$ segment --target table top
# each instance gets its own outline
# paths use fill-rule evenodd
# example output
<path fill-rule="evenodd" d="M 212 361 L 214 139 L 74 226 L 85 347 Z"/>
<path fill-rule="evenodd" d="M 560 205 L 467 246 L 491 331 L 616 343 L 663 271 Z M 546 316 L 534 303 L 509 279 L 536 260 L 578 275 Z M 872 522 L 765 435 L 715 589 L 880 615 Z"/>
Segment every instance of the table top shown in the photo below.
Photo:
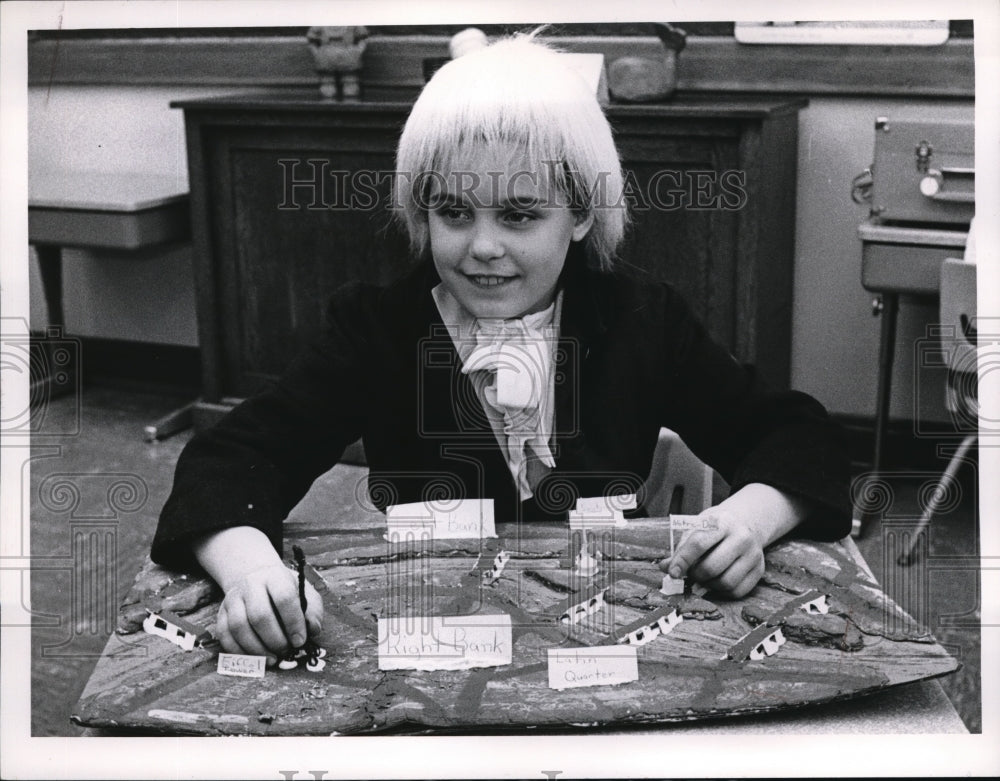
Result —
<path fill-rule="evenodd" d="M 689 591 L 678 599 L 661 596 L 655 562 L 663 552 L 662 520 L 635 520 L 603 540 L 605 570 L 613 570 L 605 610 L 568 628 L 554 617 L 576 585 L 565 564 L 575 537 L 563 524 L 497 524 L 497 539 L 437 541 L 425 551 L 395 549 L 384 539 L 385 517 L 358 507 L 354 492 L 364 468 L 340 465 L 321 479 L 307 498 L 285 524 L 286 539 L 303 547 L 327 610 L 320 644 L 330 652 L 323 672 L 269 670 L 263 679 L 231 678 L 215 673 L 217 646 L 187 652 L 140 629 L 150 599 L 200 627 L 212 626 L 220 594 L 208 580 L 167 572 L 147 562 L 121 610 L 118 632 L 110 640 L 73 714 L 84 725 L 177 734 L 325 734 L 392 730 L 560 728 L 597 724 L 602 731 L 649 729 L 766 732 L 962 732 L 964 727 L 934 678 L 958 667 L 926 631 L 880 593 L 850 538 L 831 544 L 789 542 L 770 549 L 764 581 L 746 600 L 727 601 Z M 441 616 L 503 611 L 515 619 L 512 665 L 474 670 L 424 671 L 377 669 L 376 617 L 405 613 L 414 598 L 431 599 Z M 640 680 L 627 685 L 555 690 L 546 687 L 545 648 L 607 645 L 612 633 L 674 599 L 684 619 L 668 634 L 638 648 Z M 788 640 L 773 657 L 739 664 L 721 659 L 755 624 L 782 617 Z M 498 545 L 511 553 L 498 581 L 470 592 L 469 571 L 478 574 Z M 810 616 L 789 609 L 789 600 L 818 586 L 830 595 L 830 615 Z"/>
<path fill-rule="evenodd" d="M 143 172 L 111 173 L 92 171 L 31 171 L 29 177 L 28 200 L 30 209 L 86 210 L 129 213 L 143 211 L 184 201 L 188 195 L 188 187 L 185 178 Z"/>
<path fill-rule="evenodd" d="M 612 103 L 604 109 L 611 116 L 646 116 L 709 119 L 761 119 L 799 111 L 808 105 L 808 99 L 799 97 L 751 96 L 738 94 L 728 95 L 716 93 L 679 92 L 664 102 L 636 104 Z M 370 112 L 409 113 L 413 100 L 374 100 L 368 99 L 337 101 L 323 98 L 315 88 L 305 89 L 285 88 L 261 91 L 224 94 L 214 97 L 177 100 L 170 103 L 173 108 L 201 110 L 210 109 L 261 111 L 314 111 L 356 113 Z"/>
<path fill-rule="evenodd" d="M 935 246 L 964 249 L 968 233 L 967 229 L 950 229 L 915 226 L 887 225 L 879 222 L 873 217 L 859 225 L 858 234 L 861 241 L 891 244 Z"/>

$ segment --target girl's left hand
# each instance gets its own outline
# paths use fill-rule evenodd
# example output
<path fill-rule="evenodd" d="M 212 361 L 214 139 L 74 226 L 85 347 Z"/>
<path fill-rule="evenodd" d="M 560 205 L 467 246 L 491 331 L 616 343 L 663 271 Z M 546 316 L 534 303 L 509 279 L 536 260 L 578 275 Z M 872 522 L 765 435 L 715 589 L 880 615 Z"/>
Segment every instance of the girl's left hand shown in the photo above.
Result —
<path fill-rule="evenodd" d="M 745 520 L 719 506 L 711 508 L 698 515 L 709 523 L 707 529 L 690 531 L 683 537 L 672 558 L 662 559 L 660 568 L 675 578 L 690 577 L 713 591 L 735 598 L 745 596 L 756 586 L 764 572 L 764 542 Z"/>
<path fill-rule="evenodd" d="M 660 569 L 676 578 L 688 576 L 712 590 L 734 598 L 743 597 L 755 587 L 764 573 L 764 548 L 790 531 L 803 519 L 807 511 L 807 502 L 765 484 L 750 483 L 716 506 L 707 509 L 697 516 L 706 519 L 708 528 L 686 532 L 672 557 L 660 561 Z"/>

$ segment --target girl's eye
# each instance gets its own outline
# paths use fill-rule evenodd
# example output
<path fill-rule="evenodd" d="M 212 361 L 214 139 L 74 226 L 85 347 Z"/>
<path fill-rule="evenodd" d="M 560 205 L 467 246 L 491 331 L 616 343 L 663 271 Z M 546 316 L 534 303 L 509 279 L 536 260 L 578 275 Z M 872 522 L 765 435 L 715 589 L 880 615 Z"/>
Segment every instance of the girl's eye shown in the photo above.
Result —
<path fill-rule="evenodd" d="M 530 223 L 536 219 L 536 215 L 530 212 L 525 211 L 509 212 L 505 217 L 506 221 L 515 225 L 522 225 Z"/>
<path fill-rule="evenodd" d="M 438 214 L 444 220 L 452 222 L 460 222 L 469 218 L 469 210 L 460 206 L 452 205 L 445 205 L 436 210 Z"/>

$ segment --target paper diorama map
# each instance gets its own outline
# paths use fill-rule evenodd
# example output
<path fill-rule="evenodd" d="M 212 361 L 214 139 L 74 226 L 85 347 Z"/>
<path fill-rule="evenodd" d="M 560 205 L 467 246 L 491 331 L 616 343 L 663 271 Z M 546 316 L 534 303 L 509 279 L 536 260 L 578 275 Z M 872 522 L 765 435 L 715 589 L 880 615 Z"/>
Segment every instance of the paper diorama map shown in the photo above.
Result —
<path fill-rule="evenodd" d="M 743 600 L 728 600 L 688 587 L 682 594 L 664 594 L 663 574 L 656 566 L 665 549 L 667 519 L 645 519 L 589 530 L 557 524 L 494 524 L 496 537 L 449 539 L 405 532 L 388 540 L 384 518 L 380 526 L 345 519 L 333 525 L 286 523 L 286 541 L 302 547 L 325 604 L 324 631 L 317 641 L 328 653 L 322 671 L 269 669 L 262 679 L 217 674 L 218 646 L 186 651 L 140 630 L 150 604 L 181 614 L 192 625 L 211 628 L 220 595 L 209 582 L 146 565 L 122 609 L 118 627 L 74 713 L 78 723 L 184 734 L 345 734 L 385 731 L 469 730 L 645 724 L 760 713 L 851 697 L 953 671 L 958 666 L 925 629 L 889 600 L 840 543 L 783 542 L 769 550 L 763 582 Z"/>

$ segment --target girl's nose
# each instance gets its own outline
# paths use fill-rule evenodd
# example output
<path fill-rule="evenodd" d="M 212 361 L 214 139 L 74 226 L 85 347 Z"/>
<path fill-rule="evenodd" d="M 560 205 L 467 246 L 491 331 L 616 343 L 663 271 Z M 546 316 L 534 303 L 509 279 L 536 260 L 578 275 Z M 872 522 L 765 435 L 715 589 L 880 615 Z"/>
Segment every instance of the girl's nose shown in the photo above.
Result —
<path fill-rule="evenodd" d="M 490 220 L 477 220 L 469 251 L 474 259 L 481 261 L 488 261 L 501 257 L 504 252 L 503 245 L 496 226 L 492 224 Z"/>

